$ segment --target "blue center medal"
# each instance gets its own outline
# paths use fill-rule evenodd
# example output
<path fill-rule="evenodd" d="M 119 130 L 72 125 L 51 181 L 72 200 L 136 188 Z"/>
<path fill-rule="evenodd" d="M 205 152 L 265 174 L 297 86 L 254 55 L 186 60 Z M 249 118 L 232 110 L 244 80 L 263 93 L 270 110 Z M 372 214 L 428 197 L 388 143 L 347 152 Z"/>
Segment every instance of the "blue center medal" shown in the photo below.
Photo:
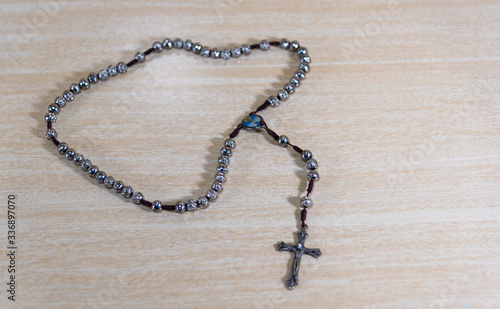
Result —
<path fill-rule="evenodd" d="M 254 114 L 255 115 L 249 115 L 243 119 L 242 124 L 242 125 L 245 129 L 256 130 L 261 128 L 264 126 L 264 122 L 262 117 Z"/>

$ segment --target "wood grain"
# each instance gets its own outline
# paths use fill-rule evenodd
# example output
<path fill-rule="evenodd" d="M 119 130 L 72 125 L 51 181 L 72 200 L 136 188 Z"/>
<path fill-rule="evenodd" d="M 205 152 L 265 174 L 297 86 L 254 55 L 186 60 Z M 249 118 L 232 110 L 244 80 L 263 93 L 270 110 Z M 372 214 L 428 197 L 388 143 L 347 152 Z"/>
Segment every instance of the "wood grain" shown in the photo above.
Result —
<path fill-rule="evenodd" d="M 498 308 L 500 301 L 500 98 L 498 90 L 500 78 L 500 5 L 499 1 L 252 1 L 230 0 L 203 1 L 1 1 L 0 129 L 3 212 L 0 233 L 2 242 L 0 307 L 5 308 L 385 308 Z M 312 71 L 290 100 L 276 108 L 261 112 L 270 127 L 304 149 L 311 149 L 319 162 L 321 178 L 313 195 L 315 205 L 309 213 L 310 236 L 306 245 L 323 249 L 319 260 L 303 257 L 299 287 L 291 293 L 282 284 L 291 264 L 291 255 L 275 251 L 277 241 L 293 242 L 298 218 L 297 204 L 306 187 L 304 164 L 292 151 L 278 147 L 265 135 L 240 132 L 222 199 L 206 210 L 183 215 L 151 213 L 107 191 L 62 157 L 43 136 L 45 108 L 73 82 L 113 63 L 126 60 L 165 37 L 189 38 L 210 46 L 225 47 L 285 37 L 298 40 L 310 50 Z M 282 87 L 297 67 L 297 58 L 275 48 L 226 62 L 202 58 L 177 50 L 158 55 L 124 75 L 94 87 L 63 109 L 55 126 L 61 139 L 92 160 L 99 167 L 143 192 L 148 198 L 172 202 L 201 194 L 210 184 L 218 152 L 224 140 L 241 118 Z M 17 302 L 7 301 L 6 201 L 8 194 L 17 195 Z"/>

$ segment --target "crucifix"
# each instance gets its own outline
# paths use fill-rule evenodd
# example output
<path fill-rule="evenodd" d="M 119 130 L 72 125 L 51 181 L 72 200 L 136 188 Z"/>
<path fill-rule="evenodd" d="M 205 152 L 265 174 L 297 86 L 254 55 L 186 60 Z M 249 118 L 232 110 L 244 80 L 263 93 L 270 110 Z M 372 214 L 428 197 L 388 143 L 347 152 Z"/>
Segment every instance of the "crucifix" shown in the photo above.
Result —
<path fill-rule="evenodd" d="M 292 290 L 299 284 L 298 275 L 301 259 L 304 254 L 317 258 L 321 256 L 321 252 L 319 248 L 315 248 L 311 249 L 305 247 L 304 243 L 308 236 L 307 232 L 307 226 L 305 226 L 297 233 L 298 237 L 298 242 L 294 245 L 287 244 L 281 241 L 277 246 L 279 251 L 286 251 L 294 253 L 294 257 L 289 278 L 286 280 L 286 284 L 289 289 Z"/>

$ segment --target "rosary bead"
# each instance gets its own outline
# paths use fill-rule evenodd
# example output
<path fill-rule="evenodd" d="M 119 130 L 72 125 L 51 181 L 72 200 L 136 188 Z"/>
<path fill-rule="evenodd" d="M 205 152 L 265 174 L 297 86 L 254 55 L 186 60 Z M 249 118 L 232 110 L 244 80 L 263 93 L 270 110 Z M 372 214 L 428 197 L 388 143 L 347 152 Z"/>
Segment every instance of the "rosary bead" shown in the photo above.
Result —
<path fill-rule="evenodd" d="M 89 82 L 85 79 L 81 79 L 79 83 L 80 88 L 83 90 L 87 90 L 91 87 L 90 86 Z"/>
<path fill-rule="evenodd" d="M 213 190 L 214 189 L 209 189 L 207 192 L 206 197 L 207 197 L 209 201 L 214 201 L 218 198 L 217 191 Z"/>
<path fill-rule="evenodd" d="M 121 193 L 124 186 L 124 183 L 123 182 L 118 180 L 119 181 L 115 181 L 113 185 L 113 188 L 116 193 Z"/>
<path fill-rule="evenodd" d="M 300 82 L 296 77 L 292 77 L 290 80 L 290 84 L 295 88 L 300 86 Z"/>
<path fill-rule="evenodd" d="M 207 197 L 206 196 L 202 196 L 198 198 L 197 202 L 200 209 L 204 209 L 208 208 L 209 204 L 209 201 Z"/>
<path fill-rule="evenodd" d="M 132 187 L 130 186 L 124 186 L 122 190 L 122 193 L 123 197 L 127 198 L 131 198 L 134 191 Z"/>
<path fill-rule="evenodd" d="M 226 166 L 230 164 L 230 161 L 228 157 L 226 156 L 219 156 L 218 161 L 219 164 L 222 165 Z"/>
<path fill-rule="evenodd" d="M 223 183 L 226 182 L 226 178 L 224 174 L 222 173 L 216 173 L 214 179 L 217 182 Z"/>
<path fill-rule="evenodd" d="M 122 74 L 126 73 L 128 68 L 127 69 L 127 65 L 123 62 L 119 62 L 117 65 L 117 71 Z"/>
<path fill-rule="evenodd" d="M 294 91 L 294 87 L 293 85 L 289 83 L 288 85 L 287 83 L 284 87 L 284 91 L 285 90 L 289 93 L 287 94 L 292 94 Z"/>
<path fill-rule="evenodd" d="M 186 209 L 186 207 L 184 203 L 182 202 L 177 202 L 175 206 L 175 211 L 179 213 L 184 213 Z"/>
<path fill-rule="evenodd" d="M 58 96 L 58 98 L 57 96 L 54 102 L 54 104 L 62 108 L 63 107 L 66 105 L 66 101 L 62 96 Z"/>
<path fill-rule="evenodd" d="M 183 42 L 181 38 L 175 38 L 173 41 L 173 47 L 177 49 L 181 49 L 183 46 Z"/>
<path fill-rule="evenodd" d="M 298 80 L 302 80 L 306 78 L 306 76 L 304 72 L 300 70 L 299 70 L 295 72 L 294 77 L 298 79 Z"/>
<path fill-rule="evenodd" d="M 46 122 L 50 122 L 55 123 L 57 119 L 56 115 L 53 113 L 47 113 L 45 116 L 45 120 Z"/>
<path fill-rule="evenodd" d="M 112 77 L 112 76 L 116 76 L 118 72 L 117 67 L 114 65 L 110 65 L 109 67 L 108 65 L 107 71 L 108 75 Z"/>
<path fill-rule="evenodd" d="M 70 102 L 74 100 L 74 95 L 71 91 L 67 90 L 65 92 L 64 90 L 63 97 L 66 101 L 66 102 Z"/>
<path fill-rule="evenodd" d="M 70 85 L 70 91 L 74 94 L 79 94 L 81 91 L 80 86 L 78 84 L 74 83 Z"/>
<path fill-rule="evenodd" d="M 172 49 L 173 47 L 173 42 L 168 38 L 167 38 L 163 41 L 162 45 L 164 49 Z"/>
<path fill-rule="evenodd" d="M 163 49 L 163 47 L 162 43 L 158 42 L 154 42 L 156 43 L 153 43 L 152 47 L 156 53 L 160 53 Z"/>
<path fill-rule="evenodd" d="M 309 64 L 311 61 L 311 57 L 309 56 L 305 56 L 301 58 L 301 63 Z"/>
<path fill-rule="evenodd" d="M 228 149 L 232 149 L 235 148 L 236 144 L 234 139 L 230 138 L 227 138 L 224 143 L 225 147 L 230 148 Z"/>
<path fill-rule="evenodd" d="M 307 176 L 308 179 L 311 180 L 317 181 L 319 180 L 319 176 L 318 172 L 314 170 L 315 171 L 310 171 Z"/>
<path fill-rule="evenodd" d="M 231 53 L 232 57 L 237 58 L 239 58 L 241 55 L 241 49 L 238 47 L 234 47 L 233 49 L 232 47 Z"/>
<path fill-rule="evenodd" d="M 225 60 L 227 60 L 231 58 L 231 52 L 227 49 L 225 49 L 221 51 L 221 58 Z"/>
<path fill-rule="evenodd" d="M 109 189 L 114 188 L 115 180 L 116 179 L 112 176 L 108 176 L 104 179 L 104 183 L 105 187 Z"/>
<path fill-rule="evenodd" d="M 318 168 L 318 164 L 316 160 L 314 159 L 309 159 L 306 163 L 306 167 L 310 170 L 314 170 Z"/>
<path fill-rule="evenodd" d="M 212 49 L 211 53 L 211 57 L 214 58 L 220 58 L 221 54 L 220 52 L 217 48 L 213 48 L 215 49 Z"/>
<path fill-rule="evenodd" d="M 227 166 L 219 164 L 217 167 L 217 172 L 220 173 L 225 174 L 223 175 L 227 174 L 228 170 Z"/>
<path fill-rule="evenodd" d="M 138 61 L 139 62 L 144 62 L 145 60 L 145 54 L 142 52 L 140 51 L 136 53 L 134 57 L 134 59 Z"/>
<path fill-rule="evenodd" d="M 162 212 L 163 208 L 163 206 L 161 202 L 162 201 L 156 200 L 152 203 L 151 209 L 153 209 L 151 210 L 158 213 Z"/>
<path fill-rule="evenodd" d="M 90 160 L 88 159 L 84 159 L 80 164 L 81 169 L 84 171 L 88 171 L 88 170 L 92 164 Z"/>
<path fill-rule="evenodd" d="M 267 101 L 268 101 L 270 106 L 275 107 L 277 107 L 279 104 L 279 99 L 275 96 L 270 96 Z"/>
<path fill-rule="evenodd" d="M 305 162 L 306 162 L 310 159 L 313 157 L 311 156 L 313 156 L 311 151 L 307 150 L 303 150 L 302 154 L 301 155 L 302 160 Z"/>
<path fill-rule="evenodd" d="M 183 44 L 183 48 L 188 51 L 192 49 L 193 44 L 191 40 L 187 39 L 189 40 L 184 41 Z"/>
<path fill-rule="evenodd" d="M 221 191 L 222 193 L 223 188 L 222 183 L 216 181 L 216 182 L 213 183 L 211 188 L 215 191 L 220 193 Z"/>
<path fill-rule="evenodd" d="M 106 70 L 101 70 L 99 71 L 97 77 L 98 75 L 99 80 L 104 81 L 108 79 L 109 77 L 108 71 Z"/>
<path fill-rule="evenodd" d="M 286 50 L 287 49 L 291 48 L 290 47 L 290 42 L 285 38 L 283 38 L 280 43 L 281 48 Z"/>
<path fill-rule="evenodd" d="M 285 90 L 283 89 L 278 92 L 278 97 L 280 101 L 284 101 L 288 99 L 288 92 Z"/>
<path fill-rule="evenodd" d="M 106 179 L 107 176 L 105 172 L 103 171 L 99 171 L 95 176 L 96 182 L 99 184 L 103 184 L 105 179 Z"/>
<path fill-rule="evenodd" d="M 192 49 L 192 51 L 196 54 L 200 54 L 201 50 L 202 50 L 202 46 L 201 44 L 197 42 L 198 43 L 194 43 Z"/>
<path fill-rule="evenodd" d="M 210 55 L 210 49 L 206 47 L 203 47 L 200 52 L 201 56 L 205 58 L 209 57 Z"/>
<path fill-rule="evenodd" d="M 66 159 L 70 161 L 74 159 L 73 158 L 76 152 L 75 151 L 73 148 L 68 148 L 65 153 L 65 155 Z"/>
<path fill-rule="evenodd" d="M 278 144 L 283 147 L 287 147 L 288 145 L 288 141 L 289 143 L 288 137 L 284 135 L 280 135 L 282 136 L 279 136 L 278 140 Z"/>
<path fill-rule="evenodd" d="M 307 54 L 307 49 L 304 47 L 300 47 L 297 51 L 297 53 L 299 56 L 300 57 L 306 56 Z"/>
<path fill-rule="evenodd" d="M 97 166 L 93 165 L 89 167 L 88 171 L 88 175 L 93 178 L 95 178 L 98 172 L 99 172 L 99 168 Z"/>
<path fill-rule="evenodd" d="M 57 138 L 57 132 L 56 130 L 51 128 L 52 129 L 47 129 L 45 133 L 46 137 L 48 140 L 52 140 L 53 138 Z"/>
<path fill-rule="evenodd" d="M 59 114 L 60 111 L 59 106 L 58 106 L 55 104 L 50 104 L 48 107 L 48 112 L 51 113 L 55 114 L 55 115 Z"/>
<path fill-rule="evenodd" d="M 143 194 L 140 192 L 134 192 L 132 196 L 132 199 L 135 204 L 140 204 L 141 200 L 145 199 L 144 198 Z"/>
<path fill-rule="evenodd" d="M 58 146 L 58 152 L 62 155 L 64 155 L 68 149 L 68 144 L 64 142 L 61 142 Z"/>
<path fill-rule="evenodd" d="M 190 212 L 195 211 L 196 211 L 198 207 L 197 202 L 196 200 L 192 199 L 188 201 L 185 205 L 186 206 L 186 210 Z"/>
<path fill-rule="evenodd" d="M 312 206 L 313 202 L 311 198 L 306 196 L 305 196 L 303 197 L 302 197 L 300 201 L 302 207 L 303 206 L 304 208 L 308 208 Z"/>
<path fill-rule="evenodd" d="M 81 166 L 82 161 L 86 160 L 85 159 L 83 154 L 77 153 L 76 153 L 73 158 L 73 163 L 78 166 Z"/>
<path fill-rule="evenodd" d="M 290 50 L 293 51 L 298 51 L 299 47 L 300 49 L 300 44 L 296 41 L 292 41 L 290 44 Z"/>
<path fill-rule="evenodd" d="M 220 154 L 223 156 L 231 157 L 232 155 L 232 151 L 229 149 L 225 147 L 223 147 L 222 149 L 221 147 Z"/>
<path fill-rule="evenodd" d="M 88 77 L 88 80 L 90 84 L 96 84 L 98 82 L 98 78 L 96 74 L 94 73 L 90 73 Z"/>
<path fill-rule="evenodd" d="M 248 44 L 244 45 L 243 45 L 241 49 L 241 50 L 244 56 L 245 55 L 250 55 L 251 53 L 251 49 L 250 45 L 246 45 Z"/>
<path fill-rule="evenodd" d="M 308 73 L 310 69 L 309 65 L 305 64 L 306 63 L 301 63 L 299 66 L 299 70 L 301 70 L 306 73 Z"/>
<path fill-rule="evenodd" d="M 268 44 L 270 43 L 265 40 L 262 40 L 260 43 L 260 49 L 264 51 L 267 51 L 268 50 L 270 45 Z"/>

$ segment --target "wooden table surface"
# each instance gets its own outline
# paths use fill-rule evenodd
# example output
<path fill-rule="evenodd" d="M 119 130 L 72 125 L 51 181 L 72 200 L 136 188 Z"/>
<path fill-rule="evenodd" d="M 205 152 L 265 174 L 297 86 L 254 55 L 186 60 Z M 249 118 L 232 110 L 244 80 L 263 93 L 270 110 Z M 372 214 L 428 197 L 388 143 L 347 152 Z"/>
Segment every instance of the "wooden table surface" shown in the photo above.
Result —
<path fill-rule="evenodd" d="M 0 308 L 500 308 L 500 34 L 500 3 L 496 1 L 258 1 L 225 0 L 188 2 L 178 1 L 1 1 L 0 25 L 1 46 L 0 105 L 2 195 Z M 299 146 L 311 150 L 318 161 L 321 178 L 314 191 L 308 219 L 310 237 L 305 245 L 322 248 L 321 258 L 303 257 L 298 288 L 288 291 L 283 282 L 291 265 L 291 254 L 276 251 L 277 241 L 294 242 L 298 216 L 297 205 L 306 188 L 304 164 L 293 151 L 279 147 L 266 135 L 240 132 L 222 197 L 206 210 L 183 214 L 150 212 L 105 189 L 60 155 L 44 136 L 46 107 L 72 83 L 111 64 L 132 59 L 135 53 L 166 37 L 179 37 L 222 48 L 286 37 L 306 45 L 312 58 L 311 72 L 287 103 L 261 113 L 271 128 Z M 222 142 L 242 118 L 285 84 L 298 65 L 298 58 L 275 47 L 266 52 L 255 50 L 251 56 L 222 62 L 175 50 L 150 57 L 148 61 L 80 95 L 63 110 L 54 126 L 63 140 L 105 171 L 141 191 L 147 198 L 173 202 L 200 195 L 210 184 Z M 7 212 L 9 195 L 16 195 L 16 302 L 8 300 Z"/>

